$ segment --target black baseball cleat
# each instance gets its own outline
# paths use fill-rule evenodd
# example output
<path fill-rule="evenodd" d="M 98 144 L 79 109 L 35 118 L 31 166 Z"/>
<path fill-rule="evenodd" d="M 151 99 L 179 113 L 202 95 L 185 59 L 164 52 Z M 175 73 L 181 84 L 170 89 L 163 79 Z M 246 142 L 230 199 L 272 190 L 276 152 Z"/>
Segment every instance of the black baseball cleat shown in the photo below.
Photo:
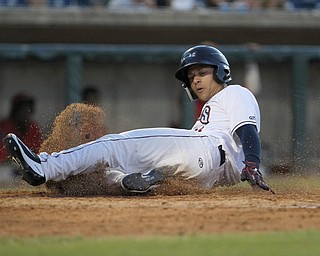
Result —
<path fill-rule="evenodd" d="M 19 166 L 22 170 L 22 179 L 31 185 L 36 186 L 45 183 L 46 179 L 44 174 L 42 170 L 41 162 L 38 156 L 29 149 L 15 134 L 9 133 L 4 140 L 6 149 L 8 153 L 8 157 Z"/>
<path fill-rule="evenodd" d="M 149 172 L 145 174 L 140 173 L 136 173 L 126 174 L 121 181 L 121 185 L 126 191 L 131 192 L 140 193 L 144 193 L 148 191 L 153 188 L 157 187 L 165 178 L 164 174 L 159 171 L 155 169 L 154 169 Z"/>

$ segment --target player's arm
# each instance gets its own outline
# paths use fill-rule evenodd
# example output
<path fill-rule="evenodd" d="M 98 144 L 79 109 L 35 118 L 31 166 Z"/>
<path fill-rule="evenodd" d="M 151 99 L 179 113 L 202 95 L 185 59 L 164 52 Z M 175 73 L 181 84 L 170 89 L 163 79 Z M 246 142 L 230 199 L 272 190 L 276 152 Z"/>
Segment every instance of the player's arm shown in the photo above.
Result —
<path fill-rule="evenodd" d="M 236 134 L 238 135 L 242 144 L 245 158 L 244 160 L 245 166 L 241 173 L 241 181 L 248 181 L 252 187 L 257 186 L 265 190 L 269 190 L 273 192 L 269 187 L 264 181 L 262 175 L 259 170 L 260 161 L 261 143 L 259 135 L 256 126 L 251 124 L 247 124 L 240 127 L 236 130 Z"/>
<path fill-rule="evenodd" d="M 236 130 L 236 133 L 239 137 L 242 144 L 245 157 L 245 162 L 249 162 L 254 163 L 257 168 L 259 168 L 260 160 L 261 144 L 259 135 L 256 126 L 252 124 L 247 124 L 240 127 Z"/>

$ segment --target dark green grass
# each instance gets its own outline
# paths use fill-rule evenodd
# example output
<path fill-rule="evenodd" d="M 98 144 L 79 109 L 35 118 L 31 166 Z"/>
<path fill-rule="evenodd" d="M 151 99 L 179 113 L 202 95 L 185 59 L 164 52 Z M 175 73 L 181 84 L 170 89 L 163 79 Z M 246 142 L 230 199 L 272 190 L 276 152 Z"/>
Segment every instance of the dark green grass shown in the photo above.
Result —
<path fill-rule="evenodd" d="M 114 256 L 127 255 L 135 255 L 139 256 L 150 255 L 156 256 L 159 255 L 168 256 L 172 255 L 177 256 L 181 255 L 185 256 L 194 255 L 223 255 L 230 256 L 234 255 L 257 256 L 268 256 L 272 255 L 279 256 L 283 255 L 306 256 L 320 255 L 320 231 L 310 231 L 287 232 L 232 234 L 196 235 L 192 236 L 144 237 L 134 238 L 130 237 L 124 238 L 84 238 L 80 237 L 74 238 L 33 238 L 29 239 L 17 238 L 4 238 L 0 239 L 0 255 L 6 256 L 17 255 L 44 255 L 48 256 L 53 255 L 66 256 L 75 255 L 79 256 L 92 255 L 96 256 L 103 255 L 110 255 Z"/>

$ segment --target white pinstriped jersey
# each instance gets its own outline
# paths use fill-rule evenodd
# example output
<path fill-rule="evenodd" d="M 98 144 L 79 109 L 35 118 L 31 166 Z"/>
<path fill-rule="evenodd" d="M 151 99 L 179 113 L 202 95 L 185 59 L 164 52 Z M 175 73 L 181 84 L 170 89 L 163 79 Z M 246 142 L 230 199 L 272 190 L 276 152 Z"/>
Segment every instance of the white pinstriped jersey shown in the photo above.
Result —
<path fill-rule="evenodd" d="M 235 133 L 236 129 L 246 124 L 252 124 L 256 126 L 259 133 L 260 130 L 260 112 L 258 104 L 253 94 L 247 89 L 239 85 L 229 85 L 215 95 L 203 106 L 201 114 L 197 121 L 192 128 L 194 131 L 219 138 L 220 141 L 232 165 L 241 170 L 243 166 L 244 157 L 242 147 L 239 138 Z"/>

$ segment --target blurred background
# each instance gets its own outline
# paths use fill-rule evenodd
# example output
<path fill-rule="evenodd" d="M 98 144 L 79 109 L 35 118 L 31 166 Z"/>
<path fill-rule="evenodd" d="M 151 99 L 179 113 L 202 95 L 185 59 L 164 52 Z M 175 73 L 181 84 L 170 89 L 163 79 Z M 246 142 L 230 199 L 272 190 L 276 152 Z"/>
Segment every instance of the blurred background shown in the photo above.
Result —
<path fill-rule="evenodd" d="M 174 75 L 179 65 L 180 56 L 187 48 L 200 43 L 213 45 L 223 51 L 230 63 L 234 83 L 248 87 L 256 96 L 260 104 L 262 119 L 261 135 L 263 150 L 262 160 L 266 172 L 302 172 L 319 174 L 320 154 L 318 128 L 320 124 L 319 104 L 320 88 L 320 0 L 138 0 L 0 0 L 0 120 L 0 134 L 2 139 L 8 131 L 16 131 L 36 151 L 42 141 L 50 131 L 54 119 L 69 103 L 82 102 L 101 105 L 107 114 L 106 123 L 110 131 L 115 133 L 142 127 L 170 127 L 191 128 L 202 105 L 198 102 L 189 102 Z M 0 180 L 12 172 L 6 163 L 4 149 L 0 152 L 2 168 L 9 171 L 0 171 Z"/>

